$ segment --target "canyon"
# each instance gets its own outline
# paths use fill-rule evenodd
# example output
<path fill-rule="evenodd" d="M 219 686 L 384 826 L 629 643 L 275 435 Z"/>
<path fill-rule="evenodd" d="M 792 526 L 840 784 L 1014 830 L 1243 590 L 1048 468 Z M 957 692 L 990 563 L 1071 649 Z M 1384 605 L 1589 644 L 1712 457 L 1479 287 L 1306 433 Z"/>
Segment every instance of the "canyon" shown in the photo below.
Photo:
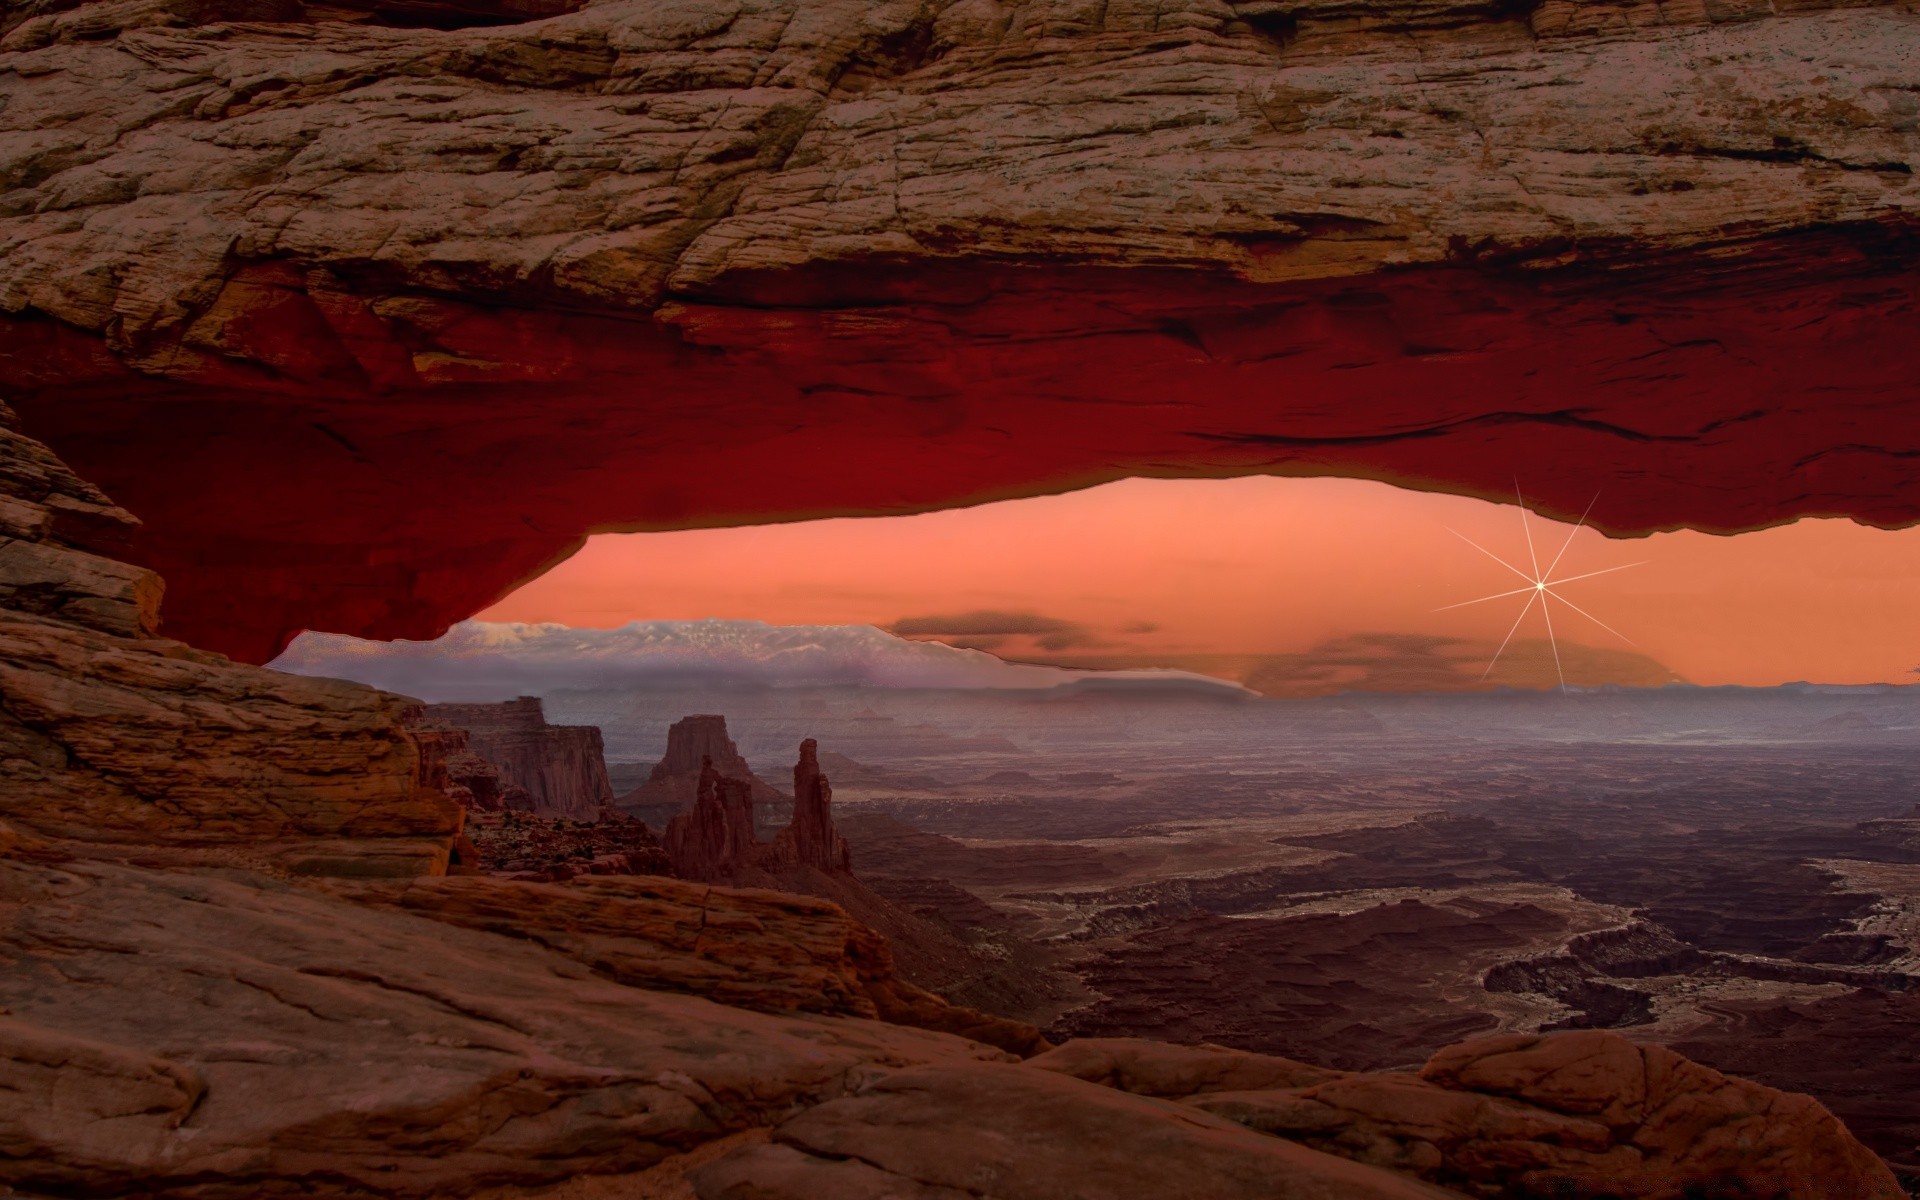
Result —
<path fill-rule="evenodd" d="M 300 631 L 431 638 L 572 552 L 589 533 L 916 511 L 1149 475 L 1342 474 L 1504 500 L 1527 462 L 1526 505 L 1624 536 L 1680 526 L 1727 533 L 1817 514 L 1894 527 L 1920 521 L 1916 379 L 1920 17 L 1906 0 L 1662 3 L 1255 0 L 26 0 L 0 16 L 0 1188 L 46 1197 L 665 1196 L 678 1200 L 1180 1197 L 1900 1200 L 1920 1174 L 1914 1092 L 1920 861 L 1910 690 L 1628 693 L 1268 706 L 1237 689 L 1041 688 L 1022 696 L 842 687 L 508 691 L 435 706 L 369 684 L 262 668 Z M 790 800 L 752 772 L 800 745 Z"/>
<path fill-rule="evenodd" d="M 1418 1073 L 1354 1074 L 1228 1049 L 1085 1039 L 1055 1049 L 1029 1025 L 957 1006 L 898 977 L 887 942 L 832 902 L 646 875 L 580 875 L 556 882 L 449 873 L 470 811 L 449 795 L 450 731 L 421 728 L 418 705 L 360 684 L 289 676 L 237 664 L 153 635 L 159 580 L 79 547 L 130 519 L 35 441 L 7 428 L 0 440 L 8 535 L 0 543 L 8 781 L 0 860 L 0 1078 L 17 1102 L 0 1105 L 0 1182 L 25 1193 L 163 1196 L 532 1194 L 562 1180 L 696 1197 L 979 1194 L 1038 1200 L 1093 1186 L 1104 1194 L 1269 1195 L 1277 1184 L 1303 1196 L 1431 1198 L 1480 1192 L 1675 1197 L 1704 1185 L 1749 1192 L 1788 1177 L 1797 1196 L 1898 1200 L 1889 1170 L 1822 1107 L 1605 1034 L 1470 1041 L 1433 1056 Z M 812 745 L 797 764 L 794 850 L 845 867 Z M 163 733 L 194 752 L 156 755 Z M 348 765 L 328 755 L 384 745 Z"/>

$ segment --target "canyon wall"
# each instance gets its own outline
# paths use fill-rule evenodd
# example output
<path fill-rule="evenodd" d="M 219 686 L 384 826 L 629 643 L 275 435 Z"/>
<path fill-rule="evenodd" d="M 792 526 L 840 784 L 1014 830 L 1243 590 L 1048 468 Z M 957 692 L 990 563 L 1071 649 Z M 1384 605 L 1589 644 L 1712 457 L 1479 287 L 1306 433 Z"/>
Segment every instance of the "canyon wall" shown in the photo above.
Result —
<path fill-rule="evenodd" d="M 1920 387 L 1897 349 L 1918 339 L 1920 18 L 1907 3 L 1410 2 L 804 0 L 499 4 L 476 0 L 325 8 L 41 2 L 11 11 L 0 47 L 0 135 L 19 148 L 0 177 L 0 382 L 33 429 L 145 518 L 132 554 L 173 581 L 172 633 L 261 662 L 301 628 L 428 638 L 569 553 L 588 532 L 921 509 L 1071 488 L 1128 475 L 1344 474 L 1503 499 L 1519 475 L 1531 506 L 1622 534 L 1686 525 L 1727 531 L 1823 513 L 1897 526 L 1919 516 Z"/>
<path fill-rule="evenodd" d="M 541 702 L 536 696 L 498 703 L 434 704 L 425 707 L 425 721 L 430 725 L 464 730 L 471 750 L 495 766 L 505 781 L 524 792 L 535 815 L 593 821 L 601 808 L 613 805 L 614 798 L 607 774 L 600 730 L 590 726 L 559 726 L 547 724 Z M 502 807 L 519 807 L 503 801 Z"/>

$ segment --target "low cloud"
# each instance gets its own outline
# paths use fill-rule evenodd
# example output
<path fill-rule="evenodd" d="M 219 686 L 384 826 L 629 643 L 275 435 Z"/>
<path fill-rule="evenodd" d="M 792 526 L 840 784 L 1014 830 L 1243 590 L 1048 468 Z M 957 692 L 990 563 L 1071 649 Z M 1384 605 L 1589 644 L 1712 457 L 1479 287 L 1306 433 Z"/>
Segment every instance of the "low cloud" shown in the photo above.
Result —
<path fill-rule="evenodd" d="M 1520 639 L 1505 647 L 1494 670 L 1486 669 L 1498 646 L 1492 642 L 1413 633 L 1365 632 L 1324 641 L 1299 653 L 1211 653 L 1117 647 L 1103 651 L 1054 654 L 1027 652 L 1009 656 L 1009 661 L 1096 670 L 1175 669 L 1236 681 L 1267 696 L 1302 698 L 1349 692 L 1444 693 L 1480 690 L 1501 686 L 1544 690 L 1558 685 L 1560 676 L 1548 641 Z M 1685 680 L 1662 663 L 1632 650 L 1595 647 L 1562 641 L 1559 645 L 1560 666 L 1568 683 L 1577 686 L 1657 687 Z"/>
<path fill-rule="evenodd" d="M 897 636 L 919 639 L 933 639 L 977 649 L 994 650 L 1001 648 L 1011 638 L 1031 638 L 1040 649 L 1053 652 L 1101 644 L 1093 631 L 1083 624 L 1033 613 L 995 610 L 975 610 L 962 613 L 903 617 L 888 628 Z"/>
<path fill-rule="evenodd" d="M 1497 686 L 1546 689 L 1557 685 L 1563 671 L 1569 685 L 1655 687 L 1684 680 L 1653 658 L 1636 652 L 1560 642 L 1556 667 L 1553 647 L 1544 640 L 1519 640 L 1507 646 L 1490 672 L 1486 669 L 1497 648 L 1491 643 L 1421 634 L 1371 632 L 1325 641 L 1300 654 L 1265 656 L 1242 680 L 1248 687 L 1271 696 L 1313 696 L 1345 691 L 1394 692 L 1451 692 Z"/>

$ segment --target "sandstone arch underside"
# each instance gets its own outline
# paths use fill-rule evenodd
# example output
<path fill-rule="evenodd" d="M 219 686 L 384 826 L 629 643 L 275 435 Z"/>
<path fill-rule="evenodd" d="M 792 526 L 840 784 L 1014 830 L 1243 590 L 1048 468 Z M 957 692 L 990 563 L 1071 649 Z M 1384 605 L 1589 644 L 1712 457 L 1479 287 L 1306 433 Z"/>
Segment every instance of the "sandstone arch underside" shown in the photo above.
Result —
<path fill-rule="evenodd" d="M 167 632 L 257 662 L 303 627 L 385 637 L 430 637 L 570 552 L 587 532 L 914 510 L 1068 488 L 1127 475 L 1344 474 L 1500 498 L 1519 476 L 1541 512 L 1591 519 L 1620 535 L 1682 525 L 1729 531 L 1819 513 L 1896 526 L 1920 520 L 1920 186 L 1920 16 L 1911 4 L 1841 7 L 1725 0 L 1518 5 L 1466 0 L 619 0 L 594 5 L 469 3 L 272 9 L 277 21 L 221 22 L 221 3 L 28 7 L 0 23 L 0 387 L 35 433 L 146 522 L 130 554 L 168 578 Z"/>

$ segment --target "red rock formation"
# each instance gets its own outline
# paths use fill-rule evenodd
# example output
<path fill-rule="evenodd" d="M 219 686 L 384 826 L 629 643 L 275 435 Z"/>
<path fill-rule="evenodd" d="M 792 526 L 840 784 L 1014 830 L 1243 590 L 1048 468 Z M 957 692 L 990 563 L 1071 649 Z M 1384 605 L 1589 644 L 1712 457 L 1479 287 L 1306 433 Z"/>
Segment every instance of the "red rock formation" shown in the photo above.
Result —
<path fill-rule="evenodd" d="M 259 661 L 299 628 L 426 638 L 564 556 L 588 532 L 926 508 L 1074 487 L 1126 475 L 1349 474 L 1503 499 L 1520 467 L 1533 504 L 1610 529 L 1741 528 L 1835 512 L 1892 525 L 1920 516 L 1916 382 L 1898 348 L 1920 340 L 1912 60 L 1920 19 L 1901 4 L 1425 3 L 962 4 L 774 1 L 745 20 L 727 3 L 614 0 L 527 24 L 394 31 L 426 9 L 487 9 L 479 0 L 396 0 L 367 23 L 207 24 L 231 4 L 33 4 L 6 34 L 0 129 L 34 147 L 0 205 L 0 378 L 38 432 L 145 517 L 137 558 L 169 574 L 175 632 Z M 502 2 L 500 18 L 548 10 Z"/>
<path fill-rule="evenodd" d="M 541 816 L 593 820 L 600 809 L 614 802 L 605 766 L 600 729 L 590 726 L 558 726 L 546 724 L 541 701 L 535 697 L 525 697 L 496 704 L 436 704 L 425 707 L 427 725 L 465 730 L 471 750 L 496 766 L 504 780 L 520 789 L 531 798 L 531 811 Z"/>
<path fill-rule="evenodd" d="M 135 521 L 45 448 L 13 429 L 12 412 L 0 404 L 0 776 L 0 820 L 38 838 L 92 845 L 151 860 L 235 863 L 292 874 L 418 874 L 444 870 L 461 825 L 461 809 L 438 789 L 436 769 L 408 730 L 412 703 L 358 684 L 292 676 L 244 665 L 153 635 L 163 586 L 153 573 L 104 556 Z"/>
<path fill-rule="evenodd" d="M 695 802 L 690 809 L 672 818 L 666 828 L 663 848 L 676 873 L 684 878 L 712 882 L 727 882 L 753 863 L 759 850 L 755 837 L 751 789 L 745 781 L 720 776 L 710 758 L 704 758 L 699 775 Z"/>
<path fill-rule="evenodd" d="M 533 811 L 534 798 L 521 786 L 508 780 L 496 765 L 473 750 L 468 731 L 454 728 L 431 728 L 415 723 L 414 734 L 437 786 L 469 812 Z"/>
<path fill-rule="evenodd" d="M 848 841 L 836 831 L 831 814 L 831 790 L 828 779 L 819 771 L 816 739 L 807 739 L 801 742 L 799 759 L 794 769 L 794 810 L 789 826 L 781 831 L 762 858 L 763 865 L 771 869 L 802 866 L 829 872 L 848 872 L 852 869 Z"/>
<path fill-rule="evenodd" d="M 694 804 L 668 821 L 664 841 L 667 856 L 681 877 L 719 882 L 738 882 L 743 872 L 768 873 L 775 877 L 803 868 L 844 874 L 851 870 L 848 842 L 836 831 L 831 814 L 831 788 L 819 769 L 815 739 L 804 740 L 794 771 L 796 794 L 792 819 L 770 844 L 759 843 L 755 830 L 753 786 L 746 780 L 727 777 L 710 756 L 702 756 Z M 732 752 L 732 742 L 725 739 L 724 717 L 688 717 L 672 727 L 683 732 L 682 749 L 693 740 L 693 730 L 714 737 Z M 657 768 L 650 784 L 679 778 L 663 769 L 680 764 L 670 740 L 669 757 Z M 745 765 L 735 752 L 734 761 Z"/>
<path fill-rule="evenodd" d="M 495 875 L 519 881 L 562 882 L 585 875 L 671 875 L 675 872 L 661 845 L 646 824 L 615 808 L 604 808 L 591 822 L 544 818 L 516 811 L 470 815 L 466 830 L 473 873 Z"/>
<path fill-rule="evenodd" d="M 751 801 L 765 803 L 783 798 L 780 793 L 755 774 L 728 734 L 724 715 L 698 714 L 685 717 L 669 726 L 667 748 L 661 760 L 654 765 L 645 783 L 618 799 L 621 807 L 649 814 L 669 815 L 694 803 L 703 775 L 703 765 L 709 761 L 721 777 L 747 783 Z"/>

